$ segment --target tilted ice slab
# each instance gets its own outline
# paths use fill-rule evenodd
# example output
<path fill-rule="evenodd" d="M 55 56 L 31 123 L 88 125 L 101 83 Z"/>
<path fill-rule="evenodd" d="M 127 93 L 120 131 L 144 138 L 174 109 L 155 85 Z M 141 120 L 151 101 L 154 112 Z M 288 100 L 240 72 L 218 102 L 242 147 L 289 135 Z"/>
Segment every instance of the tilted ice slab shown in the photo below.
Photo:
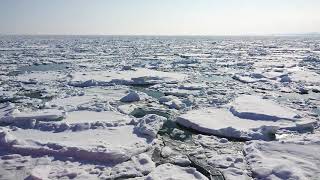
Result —
<path fill-rule="evenodd" d="M 111 83 L 122 84 L 136 84 L 140 85 L 149 84 L 156 84 L 165 82 L 166 83 L 176 83 L 183 80 L 187 78 L 187 75 L 178 73 L 169 72 L 165 72 L 147 69 L 140 69 L 135 70 L 121 71 L 113 71 L 109 72 L 105 71 L 78 72 L 74 72 L 72 75 L 73 78 L 70 82 L 71 85 L 83 87 L 89 86 L 104 85 Z"/>
<path fill-rule="evenodd" d="M 291 120 L 295 121 L 298 116 L 298 114 L 289 108 L 283 107 L 273 101 L 264 99 L 259 96 L 251 95 L 245 95 L 238 97 L 231 103 L 231 107 L 230 109 L 233 114 L 238 117 L 246 119 L 259 120 L 267 120 L 276 121 L 282 119 Z"/>
<path fill-rule="evenodd" d="M 196 168 L 188 167 L 182 167 L 167 163 L 165 164 L 163 164 L 156 167 L 154 171 L 153 171 L 145 177 L 139 178 L 134 178 L 138 180 L 160 179 L 165 179 L 184 180 L 207 180 L 208 178 L 206 177 L 195 169 Z"/>
<path fill-rule="evenodd" d="M 68 156 L 80 159 L 87 160 L 100 161 L 108 163 L 123 162 L 130 159 L 133 156 L 145 152 L 149 147 L 150 149 L 152 139 L 148 139 L 140 134 L 135 134 L 133 126 L 123 126 L 114 128 L 88 130 L 73 132 L 69 131 L 59 132 L 60 133 L 46 132 L 32 129 L 24 130 L 20 129 L 13 131 L 2 129 L 0 133 L 0 142 L 2 147 L 6 147 L 10 150 L 17 153 L 33 155 L 47 155 Z"/>
<path fill-rule="evenodd" d="M 285 180 L 290 179 L 318 179 L 320 175 L 320 150 L 319 152 L 320 144 L 304 144 L 304 145 L 292 143 L 268 142 L 256 141 L 245 144 L 244 150 L 246 158 L 252 170 L 254 177 L 258 179 L 281 179 Z"/>
<path fill-rule="evenodd" d="M 178 117 L 177 122 L 182 125 L 196 130 L 202 132 L 215 135 L 233 138 L 240 138 L 249 140 L 252 139 L 270 139 L 270 135 L 274 135 L 278 129 L 284 129 L 297 130 L 313 128 L 316 122 L 312 119 L 294 118 L 298 115 L 291 110 L 283 107 L 271 101 L 254 96 L 249 96 L 245 95 L 239 97 L 232 103 L 230 108 L 208 108 L 196 110 L 192 110 Z"/>

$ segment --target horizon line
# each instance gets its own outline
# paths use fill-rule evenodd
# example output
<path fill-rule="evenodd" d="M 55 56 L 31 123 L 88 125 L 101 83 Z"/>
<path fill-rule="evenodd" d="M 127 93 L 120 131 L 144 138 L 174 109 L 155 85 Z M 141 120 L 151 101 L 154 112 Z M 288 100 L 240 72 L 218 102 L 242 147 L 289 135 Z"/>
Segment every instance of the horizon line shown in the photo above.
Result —
<path fill-rule="evenodd" d="M 0 36 L 150 36 L 169 37 L 185 37 L 183 36 L 189 37 L 187 36 L 192 37 L 192 36 L 197 37 L 202 37 L 200 36 L 206 37 L 210 36 L 214 37 L 214 36 L 218 37 L 229 36 L 235 36 L 233 37 L 242 36 L 249 36 L 247 37 L 254 36 L 320 36 L 320 32 L 310 32 L 306 33 L 281 33 L 261 34 L 253 34 L 255 33 L 249 34 L 61 34 L 47 33 L 49 34 L 42 33 L 44 34 L 38 33 L 40 34 L 34 33 L 25 33 L 27 34 L 19 33 L 0 33 Z"/>

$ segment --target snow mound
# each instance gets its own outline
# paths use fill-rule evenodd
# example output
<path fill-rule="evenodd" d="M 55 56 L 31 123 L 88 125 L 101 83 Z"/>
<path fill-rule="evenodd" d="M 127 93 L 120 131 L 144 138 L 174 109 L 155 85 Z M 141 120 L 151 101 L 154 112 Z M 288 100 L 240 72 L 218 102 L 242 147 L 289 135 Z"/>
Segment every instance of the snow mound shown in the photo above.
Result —
<path fill-rule="evenodd" d="M 74 132 L 68 131 L 58 132 L 60 133 L 47 132 L 31 129 L 24 130 L 20 129 L 13 131 L 6 129 L 2 129 L 0 133 L 0 143 L 2 147 L 5 147 L 14 152 L 22 154 L 35 155 L 53 155 L 78 158 L 78 159 L 105 162 L 110 163 L 112 162 L 117 163 L 127 161 L 133 156 L 144 152 L 151 147 L 152 139 L 139 134 L 134 133 L 134 126 L 122 126 L 118 127 L 105 129 L 92 129 Z"/>
<path fill-rule="evenodd" d="M 164 83 L 176 83 L 181 81 L 187 78 L 187 75 L 177 73 L 169 72 L 165 72 L 148 69 L 140 68 L 136 70 L 120 71 L 112 71 L 108 72 L 104 71 L 79 72 L 72 73 L 72 79 L 69 84 L 75 86 L 85 87 L 92 86 L 106 85 L 112 83 L 128 85 L 144 85 Z M 95 83 L 86 83 L 91 80 Z"/>
<path fill-rule="evenodd" d="M 163 164 L 156 167 L 154 171 L 153 171 L 145 178 L 142 179 L 166 179 L 185 180 L 204 180 L 209 179 L 203 175 L 194 168 L 188 167 L 182 167 L 166 163 L 167 164 Z"/>
<path fill-rule="evenodd" d="M 320 144 L 308 144 L 303 145 L 291 143 L 270 142 L 254 141 L 246 144 L 244 148 L 245 155 L 248 162 L 252 170 L 254 177 L 258 179 L 284 179 L 282 180 L 291 179 L 317 179 L 320 175 L 320 150 L 319 152 Z"/>
<path fill-rule="evenodd" d="M 149 114 L 140 119 L 140 120 L 135 129 L 139 132 L 143 134 L 149 135 L 150 136 L 154 138 L 155 138 L 158 132 L 162 127 L 164 123 L 167 119 L 167 118 L 153 114 Z"/>

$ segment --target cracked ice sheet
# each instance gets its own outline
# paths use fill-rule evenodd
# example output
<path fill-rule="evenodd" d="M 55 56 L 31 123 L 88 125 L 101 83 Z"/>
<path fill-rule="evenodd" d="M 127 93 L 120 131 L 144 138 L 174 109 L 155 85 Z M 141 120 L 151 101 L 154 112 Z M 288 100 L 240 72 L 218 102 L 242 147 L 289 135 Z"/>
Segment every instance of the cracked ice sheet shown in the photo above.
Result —
<path fill-rule="evenodd" d="M 252 170 L 254 177 L 258 179 L 304 179 L 315 180 L 319 178 L 320 172 L 320 150 L 319 152 L 320 144 L 304 144 L 304 145 L 293 143 L 268 142 L 258 141 L 253 141 L 247 143 L 244 148 L 244 151 L 246 155 L 246 158 Z"/>
<path fill-rule="evenodd" d="M 56 133 L 30 129 L 27 130 L 19 129 L 13 131 L 3 128 L 1 134 L 1 140 L 2 146 L 8 147 L 12 151 L 18 152 L 22 154 L 39 154 L 48 155 L 69 156 L 84 160 L 99 161 L 108 163 L 125 161 L 138 154 L 144 152 L 150 148 L 152 143 L 152 139 L 139 134 L 135 134 L 133 126 L 123 126 L 112 128 L 87 130 L 74 132 L 67 131 Z"/>

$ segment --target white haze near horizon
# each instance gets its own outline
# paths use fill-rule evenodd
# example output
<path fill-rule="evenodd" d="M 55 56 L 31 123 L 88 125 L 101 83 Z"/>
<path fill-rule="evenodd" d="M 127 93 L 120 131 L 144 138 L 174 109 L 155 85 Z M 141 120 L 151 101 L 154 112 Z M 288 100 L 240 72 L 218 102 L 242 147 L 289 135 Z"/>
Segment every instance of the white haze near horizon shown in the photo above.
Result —
<path fill-rule="evenodd" d="M 300 33 L 320 32 L 320 0 L 51 0 L 0 0 L 0 34 L 46 34 L 87 35 L 256 35 L 267 34 Z"/>

